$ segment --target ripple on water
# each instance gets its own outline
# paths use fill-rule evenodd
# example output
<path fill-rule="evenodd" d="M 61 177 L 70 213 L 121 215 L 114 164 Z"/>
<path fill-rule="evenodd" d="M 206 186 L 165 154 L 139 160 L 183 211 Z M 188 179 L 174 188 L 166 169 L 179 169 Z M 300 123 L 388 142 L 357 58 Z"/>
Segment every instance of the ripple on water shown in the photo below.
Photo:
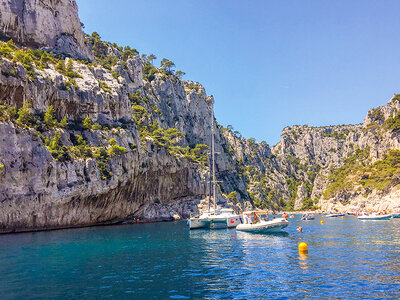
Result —
<path fill-rule="evenodd" d="M 123 297 L 133 293 L 136 298 L 229 298 L 236 299 L 259 298 L 296 298 L 300 297 L 329 298 L 400 298 L 400 219 L 381 222 L 361 222 L 355 218 L 347 216 L 343 219 L 326 219 L 324 225 L 319 224 L 320 217 L 313 221 L 303 222 L 297 217 L 286 230 L 287 234 L 273 235 L 255 235 L 230 229 L 189 231 L 183 222 L 102 227 L 0 236 L 0 298 L 31 298 L 33 294 L 38 298 L 78 298 L 84 295 L 92 297 Z M 309 246 L 309 255 L 298 255 L 297 244 L 304 240 Z M 295 230 L 299 224 L 305 229 L 302 235 Z"/>

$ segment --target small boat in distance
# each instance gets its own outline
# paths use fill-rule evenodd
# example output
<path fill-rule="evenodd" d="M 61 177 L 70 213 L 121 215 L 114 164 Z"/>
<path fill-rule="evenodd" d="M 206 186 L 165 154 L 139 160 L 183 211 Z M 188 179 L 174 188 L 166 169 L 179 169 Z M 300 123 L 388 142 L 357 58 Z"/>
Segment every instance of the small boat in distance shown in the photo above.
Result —
<path fill-rule="evenodd" d="M 333 213 L 331 213 L 325 216 L 326 217 L 338 217 L 345 216 L 345 214 L 344 213 L 340 214 L 336 213 L 337 214 Z"/>
<path fill-rule="evenodd" d="M 290 224 L 285 218 L 275 218 L 269 221 L 269 217 L 266 211 L 245 211 L 243 215 L 244 224 L 240 224 L 235 228 L 239 231 L 242 231 L 256 233 L 274 233 L 279 232 Z"/>
<path fill-rule="evenodd" d="M 387 220 L 391 218 L 392 216 L 392 214 L 387 214 L 381 215 L 374 213 L 370 214 L 370 215 L 364 212 L 361 216 L 358 216 L 358 219 L 361 220 Z"/>
<path fill-rule="evenodd" d="M 400 218 L 400 211 L 397 211 L 392 214 L 392 218 Z"/>
<path fill-rule="evenodd" d="M 301 220 L 313 220 L 315 219 L 314 215 L 306 213 L 307 214 L 303 214 L 301 218 Z"/>

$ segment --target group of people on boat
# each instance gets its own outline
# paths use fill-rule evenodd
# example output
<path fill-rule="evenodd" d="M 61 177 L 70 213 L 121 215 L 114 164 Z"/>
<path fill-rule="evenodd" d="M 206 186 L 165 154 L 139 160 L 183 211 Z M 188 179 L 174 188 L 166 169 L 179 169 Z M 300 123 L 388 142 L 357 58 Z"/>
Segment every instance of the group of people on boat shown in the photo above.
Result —
<path fill-rule="evenodd" d="M 261 221 L 269 221 L 269 216 L 265 214 L 258 214 L 254 212 L 250 213 L 252 214 L 244 213 L 242 211 L 243 219 L 243 224 L 253 224 L 257 223 Z M 288 218 L 288 216 L 285 211 L 280 218 L 287 220 Z M 273 216 L 272 219 L 273 221 L 275 218 L 275 216 Z"/>

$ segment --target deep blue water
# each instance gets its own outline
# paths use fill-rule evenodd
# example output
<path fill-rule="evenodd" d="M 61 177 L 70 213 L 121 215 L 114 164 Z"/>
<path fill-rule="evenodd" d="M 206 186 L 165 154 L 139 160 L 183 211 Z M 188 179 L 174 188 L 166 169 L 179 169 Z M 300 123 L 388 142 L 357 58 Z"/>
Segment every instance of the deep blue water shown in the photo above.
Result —
<path fill-rule="evenodd" d="M 326 224 L 320 225 L 320 216 L 313 221 L 302 221 L 289 219 L 291 223 L 284 235 L 257 235 L 239 232 L 234 229 L 188 231 L 185 222 L 145 224 L 87 228 L 33 233 L 0 235 L 0 299 L 61 298 L 97 298 L 101 297 L 147 299 L 156 298 L 219 298 L 250 299 L 273 298 L 400 298 L 400 219 L 384 221 L 361 221 L 347 215 L 344 219 L 324 219 Z M 297 248 L 300 241 L 305 241 L 309 248 L 308 257 L 299 256 Z M 300 224 L 304 229 L 304 233 L 298 233 L 295 228 Z"/>

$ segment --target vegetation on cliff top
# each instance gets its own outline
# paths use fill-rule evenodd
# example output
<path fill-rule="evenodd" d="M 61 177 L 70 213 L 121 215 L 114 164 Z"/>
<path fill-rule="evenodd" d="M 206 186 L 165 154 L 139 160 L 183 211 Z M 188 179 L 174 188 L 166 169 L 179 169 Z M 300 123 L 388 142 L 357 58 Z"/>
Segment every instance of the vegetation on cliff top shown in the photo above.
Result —
<path fill-rule="evenodd" d="M 328 199 L 334 197 L 340 192 L 349 191 L 357 189 L 367 194 L 373 190 L 371 189 L 382 190 L 399 183 L 400 167 L 400 150 L 391 150 L 381 159 L 371 164 L 370 153 L 370 148 L 367 147 L 363 149 L 356 149 L 355 153 L 347 158 L 344 165 L 341 168 L 335 169 L 329 177 L 329 184 L 324 193 L 324 198 Z"/>

